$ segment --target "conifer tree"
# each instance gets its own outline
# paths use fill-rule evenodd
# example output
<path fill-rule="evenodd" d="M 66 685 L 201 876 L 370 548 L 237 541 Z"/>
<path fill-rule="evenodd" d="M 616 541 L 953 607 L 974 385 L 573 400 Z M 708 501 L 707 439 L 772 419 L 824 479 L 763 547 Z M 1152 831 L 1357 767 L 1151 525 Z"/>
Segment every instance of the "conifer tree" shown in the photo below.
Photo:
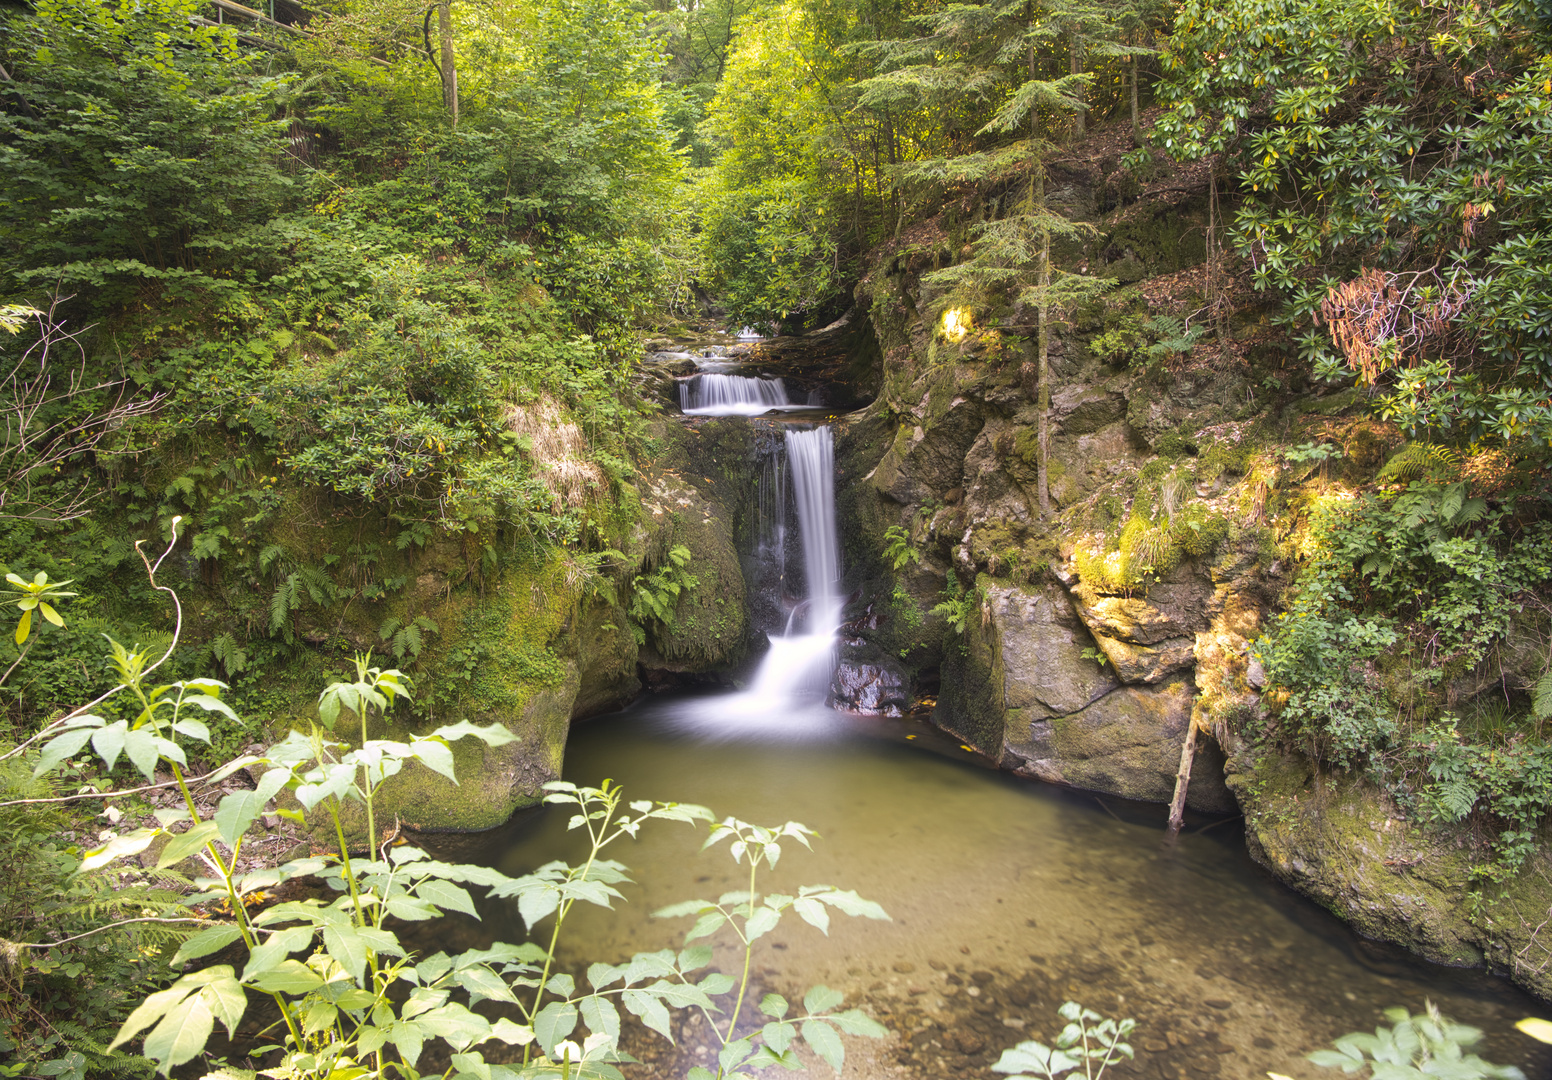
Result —
<path fill-rule="evenodd" d="M 1027 367 L 1039 405 L 1037 493 L 1041 514 L 1051 511 L 1047 465 L 1049 442 L 1049 326 L 1053 311 L 1068 309 L 1112 283 L 1055 271 L 1051 261 L 1052 238 L 1079 234 L 1084 228 L 1048 208 L 1045 196 L 1045 163 L 1055 144 L 1048 134 L 1085 108 L 1081 94 L 1090 76 L 1070 73 L 1047 78 L 1041 64 L 1042 48 L 1084 28 L 1093 33 L 1100 19 L 1090 8 L 1080 18 L 1075 7 L 1065 23 L 1032 0 L 998 0 L 982 4 L 957 4 L 915 20 L 926 32 L 919 38 L 881 44 L 872 51 L 881 63 L 898 65 L 863 83 L 859 100 L 865 105 L 914 103 L 968 116 L 990 103 L 995 109 L 967 138 L 950 138 L 949 145 L 978 144 L 982 149 L 921 159 L 897 170 L 900 183 L 934 187 L 958 186 L 1019 192 L 1009 211 L 975 226 L 971 258 L 923 277 L 926 283 L 943 290 L 933 314 L 958 305 L 1006 319 L 1017 304 L 1035 308 L 1036 356 Z"/>

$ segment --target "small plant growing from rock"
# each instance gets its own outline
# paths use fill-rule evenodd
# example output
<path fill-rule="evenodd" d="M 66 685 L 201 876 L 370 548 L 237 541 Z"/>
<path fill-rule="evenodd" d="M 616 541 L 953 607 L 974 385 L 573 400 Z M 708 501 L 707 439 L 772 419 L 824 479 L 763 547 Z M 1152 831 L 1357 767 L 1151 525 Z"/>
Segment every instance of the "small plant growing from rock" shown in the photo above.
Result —
<path fill-rule="evenodd" d="M 891 526 L 885 533 L 886 546 L 884 552 L 884 557 L 894 571 L 899 572 L 909 563 L 921 563 L 921 552 L 912 544 L 910 534 L 900 526 Z"/>

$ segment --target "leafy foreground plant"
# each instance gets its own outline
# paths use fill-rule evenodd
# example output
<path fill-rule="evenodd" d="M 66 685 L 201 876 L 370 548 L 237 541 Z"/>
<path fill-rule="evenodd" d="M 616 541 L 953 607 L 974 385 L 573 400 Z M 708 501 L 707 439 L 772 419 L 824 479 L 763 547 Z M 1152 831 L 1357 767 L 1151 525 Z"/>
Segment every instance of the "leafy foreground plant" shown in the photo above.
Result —
<path fill-rule="evenodd" d="M 1109 1066 L 1122 1057 L 1134 1058 L 1133 1048 L 1123 1040 L 1136 1028 L 1134 1019 L 1115 1020 L 1106 1018 L 1076 1002 L 1068 1001 L 1058 1010 L 1058 1015 L 1068 1022 L 1051 1048 L 1037 1041 L 1026 1041 L 1004 1051 L 992 1070 L 1013 1075 L 1013 1080 L 1050 1080 L 1081 1067 L 1086 1080 L 1099 1080 Z"/>
<path fill-rule="evenodd" d="M 218 1021 L 234 1036 L 253 992 L 272 998 L 284 1029 L 282 1063 L 268 1077 L 350 1080 L 391 1075 L 412 1080 L 427 1044 L 439 1040 L 451 1047 L 451 1079 L 619 1077 L 620 1005 L 671 1040 L 670 1009 L 700 1008 L 722 1042 L 717 1074 L 698 1068 L 691 1076 L 746 1077 L 744 1069 L 799 1065 L 792 1048 L 799 1037 L 839 1072 L 845 1058 L 838 1032 L 881 1037 L 884 1028 L 857 1010 L 837 1011 L 843 996 L 820 985 L 804 996 L 803 1015 L 788 1020 L 789 1004 L 773 993 L 759 1004 L 768 1021 L 757 1030 L 739 1033 L 754 941 L 774 928 L 789 908 L 826 933 L 830 909 L 876 919 L 888 918 L 879 906 L 828 886 L 806 886 L 795 896 L 757 893 L 759 867 L 776 865 L 784 837 L 807 845 L 811 831 L 794 822 L 771 830 L 729 819 L 713 827 L 707 846 L 728 839 L 735 862 L 749 861 L 749 890 L 666 909 L 660 915 L 698 914 L 683 949 L 638 954 L 624 965 L 592 964 L 584 993 L 570 974 L 554 972 L 556 949 L 570 908 L 579 900 L 608 908 L 628 879 L 624 865 L 601 856 L 606 847 L 650 821 L 712 822 L 705 807 L 637 801 L 622 811 L 620 788 L 550 783 L 545 802 L 575 806 L 569 828 L 587 830 L 591 848 L 580 866 L 555 861 L 517 879 L 477 865 L 449 865 L 376 832 L 373 802 L 383 783 L 412 760 L 454 780 L 450 741 L 473 736 L 495 747 L 515 740 L 503 727 L 460 723 L 405 741 L 365 738 L 369 715 L 412 695 L 408 678 L 358 661 L 356 682 L 331 685 L 320 697 L 320 714 L 330 729 L 344 710 L 361 719 L 362 743 L 351 749 L 314 724 L 308 733 L 294 731 L 262 755 L 238 758 L 207 778 L 216 783 L 241 769 L 264 770 L 255 789 L 231 793 L 203 820 L 179 768 L 186 762 L 177 737 L 208 741 L 209 731 L 187 710 L 228 711 L 213 680 L 148 688 L 146 654 L 114 647 L 121 688 L 141 705 L 136 720 L 112 722 L 79 709 L 51 726 L 37 771 L 46 772 L 89 745 L 110 769 L 123 751 L 145 776 L 167 767 L 183 789 L 185 807 L 158 812 L 159 826 L 115 838 L 82 861 L 87 870 L 142 851 L 160 836 L 170 836 L 157 864 L 166 868 L 195 855 L 211 870 L 187 905 L 222 904 L 235 921 L 209 926 L 185 941 L 172 962 L 194 961 L 241 941 L 243 967 L 221 964 L 190 973 L 145 1000 L 122 1025 L 115 1047 L 144 1033 L 144 1052 L 165 1073 L 203 1053 Z M 414 958 L 385 922 L 430 920 L 450 909 L 479 917 L 466 885 L 483 887 L 495 898 L 513 898 L 528 929 L 553 916 L 548 944 L 500 944 L 459 954 Z M 282 790 L 332 822 L 341 852 L 239 875 L 236 867 L 244 835 Z M 248 912 L 256 893 L 311 874 L 341 894 L 331 903 L 310 899 Z M 689 943 L 730 927 L 745 949 L 742 979 L 704 970 L 713 959 L 710 945 Z M 361 803 L 377 848 L 369 859 L 350 856 L 343 821 L 348 802 Z M 521 1066 L 491 1065 L 476 1047 L 493 1042 L 522 1048 Z M 506 1005 L 512 1015 L 492 1021 L 470 1009 L 484 1000 Z M 712 998 L 737 989 L 737 1001 L 724 1023 Z M 225 1067 L 226 1078 L 255 1075 Z"/>
<path fill-rule="evenodd" d="M 1465 1051 L 1483 1039 L 1482 1030 L 1448 1020 L 1430 1001 L 1423 1014 L 1413 1015 L 1404 1008 L 1388 1009 L 1384 1015 L 1395 1027 L 1378 1026 L 1373 1034 L 1351 1033 L 1334 1041 L 1334 1049 L 1316 1051 L 1307 1056 L 1312 1063 L 1329 1068 L 1339 1068 L 1349 1075 L 1369 1068 L 1372 1080 L 1422 1080 L 1444 1077 L 1454 1080 L 1523 1080 L 1523 1073 L 1517 1067 L 1495 1065 Z M 1289 1080 L 1279 1074 L 1268 1073 L 1272 1080 Z"/>

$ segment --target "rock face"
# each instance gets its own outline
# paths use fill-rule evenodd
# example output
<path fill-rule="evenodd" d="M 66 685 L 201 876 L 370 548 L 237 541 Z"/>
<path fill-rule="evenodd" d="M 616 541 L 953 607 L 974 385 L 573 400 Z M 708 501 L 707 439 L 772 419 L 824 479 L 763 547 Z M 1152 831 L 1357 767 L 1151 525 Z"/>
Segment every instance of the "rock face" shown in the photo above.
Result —
<path fill-rule="evenodd" d="M 980 624 L 966 627 L 962 663 L 952 666 L 935 719 L 943 726 L 1001 761 L 1004 767 L 1029 777 L 1159 803 L 1170 799 L 1196 692 L 1188 680 L 1131 679 L 1098 660 L 1092 630 L 1082 617 L 1083 608 L 1058 584 L 1034 589 L 988 586 Z M 1233 812 L 1234 802 L 1222 780 L 1222 756 L 1207 740 L 1199 741 L 1188 805 L 1209 812 Z"/>
<path fill-rule="evenodd" d="M 1229 782 L 1244 808 L 1250 853 L 1278 877 L 1343 918 L 1365 935 L 1397 942 L 1436 962 L 1454 966 L 1491 965 L 1542 998 L 1552 998 L 1552 944 L 1537 934 L 1552 906 L 1552 863 L 1544 849 L 1506 886 L 1482 888 L 1471 880 L 1471 848 L 1455 834 L 1409 822 L 1380 790 L 1359 777 L 1341 773 L 1317 776 L 1304 759 L 1273 754 L 1253 755 L 1241 748 L 1229 758 Z"/>

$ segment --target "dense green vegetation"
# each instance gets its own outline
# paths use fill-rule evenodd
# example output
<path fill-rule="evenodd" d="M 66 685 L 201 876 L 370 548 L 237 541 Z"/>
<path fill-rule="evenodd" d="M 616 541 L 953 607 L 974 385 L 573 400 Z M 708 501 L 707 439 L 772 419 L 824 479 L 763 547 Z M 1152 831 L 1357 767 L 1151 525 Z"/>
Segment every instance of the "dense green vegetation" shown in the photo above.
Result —
<path fill-rule="evenodd" d="M 155 774 L 157 759 L 210 769 L 316 713 L 312 695 L 369 644 L 420 680 L 403 716 L 452 740 L 441 720 L 562 686 L 570 664 L 550 644 L 584 597 L 608 609 L 593 625 L 641 648 L 675 630 L 679 600 L 712 579 L 673 530 L 649 532 L 650 403 L 632 380 L 643 338 L 705 320 L 796 332 L 832 322 L 865 293 L 882 319 L 908 270 L 921 285 L 910 305 L 931 364 L 1009 362 L 1034 418 L 1006 450 L 1031 466 L 1041 515 L 1050 515 L 1051 327 L 1097 321 L 1092 354 L 1166 384 L 1175 361 L 1218 350 L 1253 321 L 1278 328 L 1251 400 L 1264 416 L 1294 412 L 1301 393 L 1357 387 L 1350 414 L 1407 440 L 1387 461 L 1345 463 L 1323 443 L 1270 452 L 1258 505 L 1284 514 L 1268 544 L 1299 567 L 1284 613 L 1257 647 L 1268 681 L 1266 715 L 1226 717 L 1238 737 L 1370 777 L 1416 819 L 1478 827 L 1491 853 L 1475 871 L 1479 889 L 1509 882 L 1535 851 L 1552 790 L 1552 567 L 1548 475 L 1552 398 L 1552 11 L 1529 3 L 1146 0 L 714 0 L 701 4 L 552 0 L 432 7 L 395 0 L 321 2 L 296 23 L 216 23 L 202 0 L 38 0 L 0 13 L 0 545 L 22 622 L 0 653 L 0 865 L 0 938 L 36 947 L 0 955 L 0 1051 L 66 1077 L 150 1068 L 106 1046 L 129 1009 L 167 974 L 181 924 L 150 922 L 77 938 L 119 918 L 179 918 L 192 847 L 121 880 L 84 863 L 98 808 L 32 801 Z M 1101 126 L 1123 133 L 1096 206 L 1126 203 L 1155 182 L 1204 200 L 1207 268 L 1196 313 L 1150 310 L 1090 268 L 1095 231 L 1048 182 Z M 1217 552 L 1231 527 L 1193 506 L 1186 474 L 1164 461 L 1113 514 L 1113 545 L 1075 555 L 1082 579 L 1109 594 L 1144 591 L 1182 558 Z M 196 747 L 148 744 L 162 705 L 107 690 L 139 684 L 132 657 L 159 655 L 178 632 L 164 683 L 213 702 Z M 14 748 L 90 700 L 96 716 L 37 778 Z M 134 541 L 181 538 L 169 564 L 190 596 L 186 619 L 149 580 Z M 950 571 L 940 615 L 956 638 L 985 616 L 985 590 Z M 212 817 L 203 836 L 240 914 L 233 826 Z M 370 1014 L 400 970 L 353 974 L 347 1013 Z M 911 532 L 892 524 L 884 557 L 898 574 L 923 561 Z M 498 620 L 476 605 L 501 585 L 526 590 L 519 614 Z M 774 1002 L 761 1062 L 781 1063 L 793 1036 Z M 185 1000 L 228 1009 L 226 983 Z M 328 996 L 310 983 L 295 992 L 309 1009 Z"/>

